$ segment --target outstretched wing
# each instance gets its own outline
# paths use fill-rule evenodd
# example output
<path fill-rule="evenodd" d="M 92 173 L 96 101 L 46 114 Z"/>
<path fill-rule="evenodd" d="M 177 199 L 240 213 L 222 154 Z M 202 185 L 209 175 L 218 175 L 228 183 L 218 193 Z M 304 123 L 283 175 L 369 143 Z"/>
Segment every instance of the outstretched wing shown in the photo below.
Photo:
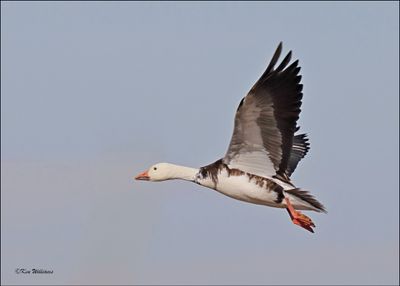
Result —
<path fill-rule="evenodd" d="M 282 49 L 282 43 L 280 43 L 268 67 L 246 96 L 240 103 L 236 113 L 234 131 L 228 150 L 223 160 L 230 168 L 237 168 L 247 172 L 266 177 L 277 176 L 289 180 L 287 170 L 289 164 L 294 134 L 297 129 L 297 121 L 299 117 L 302 95 L 302 84 L 300 84 L 301 77 L 299 73 L 298 60 L 289 65 L 291 57 L 291 50 L 279 65 L 275 68 Z"/>

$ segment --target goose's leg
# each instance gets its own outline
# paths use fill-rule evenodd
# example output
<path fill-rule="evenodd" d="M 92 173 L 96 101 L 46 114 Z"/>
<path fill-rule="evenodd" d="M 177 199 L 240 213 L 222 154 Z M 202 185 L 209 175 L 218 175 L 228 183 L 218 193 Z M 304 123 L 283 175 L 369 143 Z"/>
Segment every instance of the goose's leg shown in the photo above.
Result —
<path fill-rule="evenodd" d="M 316 227 L 315 226 L 311 219 L 299 211 L 295 210 L 288 198 L 285 198 L 285 199 L 287 206 L 286 210 L 287 210 L 291 218 L 293 223 L 300 226 L 313 233 L 314 233 L 312 227 Z"/>

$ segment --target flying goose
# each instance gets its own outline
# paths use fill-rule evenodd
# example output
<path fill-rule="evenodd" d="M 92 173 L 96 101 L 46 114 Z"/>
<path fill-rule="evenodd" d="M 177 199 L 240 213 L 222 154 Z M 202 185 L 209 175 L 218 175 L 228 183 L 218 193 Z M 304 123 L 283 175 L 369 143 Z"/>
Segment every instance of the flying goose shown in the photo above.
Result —
<path fill-rule="evenodd" d="M 293 223 L 311 232 L 315 226 L 311 219 L 298 210 L 312 210 L 318 212 L 326 212 L 324 206 L 319 202 L 308 192 L 296 187 L 290 179 L 299 162 L 307 153 L 310 147 L 306 134 L 293 135 L 300 129 L 296 123 L 299 117 L 302 95 L 302 88 L 300 70 L 297 60 L 290 64 L 292 51 L 277 65 L 282 49 L 282 41 L 278 46 L 266 70 L 244 98 L 240 102 L 235 115 L 233 134 L 227 151 L 224 157 L 209 165 L 199 168 L 193 168 L 166 163 L 158 163 L 136 176 L 135 180 L 160 181 L 175 179 L 187 180 L 212 189 L 232 198 L 250 203 L 264 205 L 277 208 L 286 208 Z"/>

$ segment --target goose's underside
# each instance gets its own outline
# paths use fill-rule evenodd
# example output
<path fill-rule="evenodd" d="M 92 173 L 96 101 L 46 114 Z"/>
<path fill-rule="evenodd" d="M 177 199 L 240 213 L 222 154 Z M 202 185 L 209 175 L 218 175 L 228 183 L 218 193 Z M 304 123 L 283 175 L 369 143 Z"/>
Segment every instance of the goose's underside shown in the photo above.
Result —
<path fill-rule="evenodd" d="M 279 208 L 287 208 L 288 204 L 285 198 L 289 199 L 289 201 L 295 210 L 311 210 L 319 212 L 325 212 L 324 207 L 307 192 L 301 190 L 292 185 L 275 178 L 268 178 L 249 173 L 236 169 L 231 169 L 220 160 L 214 163 L 201 168 L 194 181 L 203 186 L 214 189 L 223 194 L 235 199 L 251 203 L 269 206 Z"/>
<path fill-rule="evenodd" d="M 286 208 L 294 224 L 298 225 L 312 232 L 315 225 L 310 218 L 297 210 L 311 210 L 319 212 L 325 212 L 323 205 L 307 192 L 294 187 L 291 183 L 284 182 L 277 178 L 268 178 L 245 172 L 238 169 L 230 169 L 221 159 L 212 164 L 201 168 L 195 177 L 195 182 L 203 186 L 216 190 L 221 193 L 232 198 L 250 203 L 279 208 Z"/>
<path fill-rule="evenodd" d="M 263 177 L 253 174 L 247 173 L 237 169 L 231 169 L 220 160 L 204 167 L 196 174 L 194 181 L 203 186 L 216 190 L 221 193 L 234 199 L 250 203 L 268 206 L 278 208 L 286 208 L 293 223 L 300 226 L 312 233 L 315 225 L 310 218 L 297 210 L 311 210 L 319 212 L 326 212 L 323 205 L 316 200 L 312 195 L 276 178 L 269 178 Z"/>

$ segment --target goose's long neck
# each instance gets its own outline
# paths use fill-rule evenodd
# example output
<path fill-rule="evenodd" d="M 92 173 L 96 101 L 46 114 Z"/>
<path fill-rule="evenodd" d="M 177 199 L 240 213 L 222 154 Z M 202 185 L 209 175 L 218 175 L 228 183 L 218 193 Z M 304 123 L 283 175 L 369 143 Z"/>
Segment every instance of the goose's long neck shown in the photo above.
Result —
<path fill-rule="evenodd" d="M 194 181 L 195 179 L 196 174 L 199 172 L 199 169 L 183 166 L 178 165 L 170 164 L 170 178 L 173 179 L 179 179 L 189 181 Z"/>

